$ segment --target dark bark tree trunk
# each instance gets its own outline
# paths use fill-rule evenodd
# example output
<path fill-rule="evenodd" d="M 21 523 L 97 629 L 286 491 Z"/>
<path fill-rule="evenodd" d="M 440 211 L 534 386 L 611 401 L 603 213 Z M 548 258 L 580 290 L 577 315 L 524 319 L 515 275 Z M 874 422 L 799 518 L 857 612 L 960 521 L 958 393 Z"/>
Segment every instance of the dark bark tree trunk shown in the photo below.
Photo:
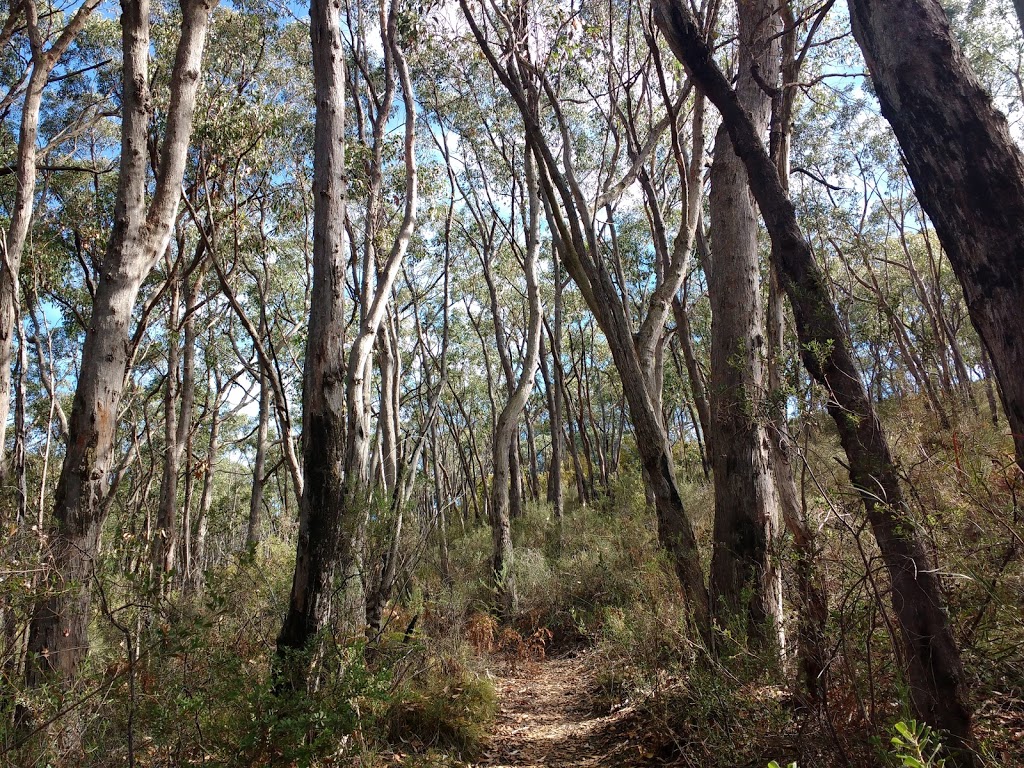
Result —
<path fill-rule="evenodd" d="M 1024 155 L 1010 134 L 1008 124 L 978 80 L 953 35 L 945 11 L 937 0 L 848 0 L 853 33 L 863 51 L 882 110 L 900 143 L 917 196 L 935 228 L 964 291 L 970 316 L 993 363 L 1019 464 L 1024 466 L 1024 337 L 1018 330 L 1024 326 L 1024 166 Z"/>
<path fill-rule="evenodd" d="M 289 609 L 277 641 L 279 660 L 286 662 L 290 653 L 313 650 L 310 645 L 332 620 L 332 603 L 339 607 L 335 625 L 349 638 L 364 632 L 366 603 L 362 569 L 363 546 L 369 502 L 369 450 L 370 432 L 368 400 L 373 348 L 385 317 L 392 289 L 415 226 L 418 198 L 415 134 L 416 106 L 407 64 L 398 42 L 398 20 L 403 8 L 396 2 L 380 14 L 387 90 L 374 121 L 366 238 L 367 255 L 361 288 L 358 330 L 345 357 L 345 219 L 346 194 L 344 117 L 345 99 L 345 52 L 338 5 L 323 0 L 312 0 L 310 9 L 316 112 L 314 138 L 314 187 L 313 285 L 303 387 L 303 436 L 304 476 L 296 560 Z M 390 119 L 396 82 L 401 86 L 404 111 L 405 200 L 402 220 L 389 252 L 382 256 L 374 281 L 370 279 L 371 265 L 376 265 L 377 213 L 385 126 Z M 279 685 L 295 688 L 314 684 L 310 657 L 298 657 L 279 679 Z"/>
<path fill-rule="evenodd" d="M 742 159 L 773 244 L 774 265 L 793 308 L 804 366 L 829 395 L 828 407 L 848 459 L 851 482 L 859 492 L 892 583 L 893 607 L 899 626 L 913 708 L 920 719 L 951 734 L 951 750 L 958 765 L 974 765 L 972 715 L 968 700 L 964 671 L 946 612 L 937 574 L 931 564 L 906 507 L 887 440 L 854 361 L 849 341 L 828 292 L 824 278 L 797 222 L 795 209 L 779 179 L 778 171 L 735 93 L 718 67 L 689 8 L 679 0 L 653 0 L 655 17 L 676 56 L 685 64 L 695 81 L 720 111 L 738 156 Z"/>
<path fill-rule="evenodd" d="M 289 653 L 303 653 L 329 621 L 336 564 L 342 549 L 358 546 L 361 529 L 358 510 L 345 510 L 346 423 L 345 316 L 343 304 L 347 253 L 345 226 L 347 186 L 345 167 L 345 56 L 339 6 L 327 0 L 310 0 L 310 27 L 316 108 L 314 133 L 313 224 L 313 274 L 303 387 L 303 488 L 300 505 L 296 562 L 288 611 L 277 641 L 278 656 L 286 663 L 279 684 L 301 689 L 309 683 L 309 659 L 286 658 Z M 361 594 L 360 575 L 344 570 L 340 575 L 344 607 L 355 611 L 355 604 L 362 605 Z M 344 617 L 347 630 L 357 630 Z M 347 551 L 350 561 L 356 553 Z"/>
<path fill-rule="evenodd" d="M 715 497 L 714 544 L 709 582 L 713 613 L 724 628 L 733 626 L 738 618 L 758 645 L 770 644 L 773 633 L 782 626 L 781 575 L 773 545 L 780 532 L 780 513 L 769 464 L 767 438 L 763 420 L 766 352 L 759 258 L 757 212 L 744 168 L 723 125 L 717 133 L 710 183 L 710 241 L 713 269 L 707 276 L 712 313 L 711 342 L 711 451 Z M 780 72 L 779 21 L 775 0 L 740 0 L 738 67 L 736 94 L 759 136 L 766 136 L 770 115 L 770 97 L 759 83 L 776 84 Z"/>

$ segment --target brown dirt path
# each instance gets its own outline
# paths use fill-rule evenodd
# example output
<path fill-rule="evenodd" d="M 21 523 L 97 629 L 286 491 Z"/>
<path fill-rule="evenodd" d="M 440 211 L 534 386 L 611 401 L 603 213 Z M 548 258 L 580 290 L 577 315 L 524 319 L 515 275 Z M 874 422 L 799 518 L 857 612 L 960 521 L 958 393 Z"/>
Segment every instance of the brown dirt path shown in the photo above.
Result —
<path fill-rule="evenodd" d="M 594 713 L 591 704 L 592 681 L 585 657 L 548 659 L 511 670 L 497 681 L 500 706 L 493 733 L 483 758 L 474 764 L 480 768 L 561 768 L 629 765 L 631 755 L 623 753 L 623 743 L 612 735 L 615 724 L 627 717 L 626 710 L 602 716 Z"/>

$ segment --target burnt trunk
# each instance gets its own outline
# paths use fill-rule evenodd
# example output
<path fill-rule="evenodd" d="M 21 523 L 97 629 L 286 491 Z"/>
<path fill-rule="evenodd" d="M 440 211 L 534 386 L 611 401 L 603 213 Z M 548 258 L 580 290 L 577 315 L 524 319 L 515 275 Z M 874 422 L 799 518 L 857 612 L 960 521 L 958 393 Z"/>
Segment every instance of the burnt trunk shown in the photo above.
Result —
<path fill-rule="evenodd" d="M 310 659 L 303 656 L 329 620 L 334 571 L 343 537 L 351 541 L 358 532 L 343 526 L 351 517 L 343 514 L 356 481 L 343 475 L 346 456 L 346 380 L 344 350 L 345 317 L 343 304 L 346 257 L 344 228 L 346 195 L 344 127 L 345 113 L 345 61 L 339 7 L 326 0 L 311 0 L 310 27 L 316 108 L 314 137 L 313 222 L 313 274 L 303 387 L 303 488 L 300 505 L 296 561 L 288 611 L 277 641 L 278 656 L 285 664 L 278 685 L 300 689 L 310 683 Z M 346 592 L 353 590 L 345 573 L 341 587 Z"/>
<path fill-rule="evenodd" d="M 772 546 L 779 535 L 781 520 L 767 452 L 767 436 L 762 418 L 765 383 L 766 350 L 759 261 L 757 212 L 743 164 L 735 152 L 724 126 L 716 136 L 710 196 L 712 270 L 707 275 L 712 312 L 711 347 L 711 458 L 715 495 L 714 547 L 709 582 L 713 611 L 722 626 L 730 626 L 738 620 L 760 646 L 772 642 L 773 631 L 782 625 L 781 574 Z M 758 80 L 774 85 L 779 73 L 778 17 L 775 0 L 746 0 L 739 2 L 739 49 L 736 94 L 759 136 L 767 134 L 771 102 Z"/>
<path fill-rule="evenodd" d="M 934 226 L 964 292 L 970 316 L 988 352 L 999 384 L 1007 420 L 1014 440 L 1018 465 L 1024 465 L 1024 337 L 1019 331 L 1024 325 L 1024 168 L 1024 155 L 1011 137 L 1006 119 L 994 106 L 952 34 L 946 13 L 937 0 L 848 0 L 853 32 L 863 52 L 882 111 L 900 143 L 918 199 Z"/>

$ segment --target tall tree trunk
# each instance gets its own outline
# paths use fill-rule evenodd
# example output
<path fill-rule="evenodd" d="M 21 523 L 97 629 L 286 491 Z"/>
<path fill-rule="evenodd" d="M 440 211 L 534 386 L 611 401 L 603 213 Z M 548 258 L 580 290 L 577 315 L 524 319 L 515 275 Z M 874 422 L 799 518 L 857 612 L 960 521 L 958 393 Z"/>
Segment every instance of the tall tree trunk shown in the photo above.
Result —
<path fill-rule="evenodd" d="M 313 284 L 303 386 L 303 433 L 304 481 L 300 511 L 296 561 L 288 613 L 278 638 L 279 660 L 286 661 L 290 653 L 310 650 L 311 643 L 331 622 L 332 602 L 338 602 L 337 624 L 349 637 L 363 634 L 366 604 L 362 573 L 362 553 L 368 507 L 369 421 L 368 396 L 373 348 L 387 309 L 390 294 L 414 229 L 418 203 L 417 170 L 414 144 L 416 108 L 408 66 L 398 42 L 397 23 L 403 7 L 396 1 L 380 15 L 389 92 L 393 92 L 396 77 L 401 86 L 404 111 L 405 208 L 400 228 L 371 288 L 368 271 L 364 273 L 358 330 L 346 359 L 344 352 L 346 316 L 343 310 L 346 258 L 345 235 L 346 178 L 345 173 L 345 53 L 338 6 L 325 0 L 312 0 L 310 9 L 314 80 L 317 105 L 314 134 L 314 183 Z M 296 688 L 316 682 L 309 658 L 301 658 L 278 679 L 281 686 Z M 383 130 L 392 113 L 389 95 L 374 124 L 376 173 L 380 174 Z M 370 230 L 367 241 L 375 240 L 377 232 Z M 371 197 L 370 208 L 380 203 Z"/>
<path fill-rule="evenodd" d="M 122 138 L 119 184 L 114 214 L 115 223 L 96 291 L 90 325 L 87 329 L 69 426 L 68 445 L 55 495 L 54 523 L 49 535 L 47 596 L 37 605 L 30 626 L 27 680 L 34 687 L 54 675 L 70 684 L 88 650 L 92 573 L 104 519 L 118 408 L 127 374 L 132 309 L 142 283 L 167 247 L 180 198 L 204 46 L 212 0 L 182 0 L 181 34 L 172 71 L 165 133 L 153 201 L 146 207 L 147 142 L 151 104 L 148 87 L 149 27 L 149 0 L 125 1 L 121 19 L 124 56 Z"/>
<path fill-rule="evenodd" d="M 0 264 L 0 485 L 6 476 L 5 438 L 10 405 L 13 339 L 19 314 L 18 278 L 23 254 L 34 212 L 37 170 L 39 121 L 43 93 L 54 67 L 83 28 L 90 15 L 99 4 L 99 0 L 85 0 L 58 37 L 48 49 L 44 47 L 38 9 L 35 0 L 24 0 L 20 4 L 25 16 L 25 25 L 31 50 L 32 66 L 21 110 L 15 171 L 16 189 L 8 228 L 1 243 Z M 14 20 L 16 14 L 13 9 L 8 20 Z"/>
<path fill-rule="evenodd" d="M 358 546 L 360 531 L 358 513 L 344 515 L 346 439 L 346 381 L 344 347 L 345 314 L 343 305 L 346 256 L 345 222 L 347 189 L 345 167 L 345 60 L 339 6 L 327 0 L 310 0 L 310 26 L 316 107 L 314 136 L 313 221 L 313 277 L 303 385 L 303 490 L 300 505 L 296 563 L 288 612 L 277 641 L 278 654 L 283 658 L 290 652 L 303 652 L 329 620 L 335 563 L 342 547 Z M 309 668 L 305 660 L 298 661 L 280 682 L 299 689 L 308 683 Z M 353 574 L 341 573 L 343 595 L 361 591 L 347 581 Z M 355 610 L 358 596 L 343 600 L 347 609 Z"/>
<path fill-rule="evenodd" d="M 539 357 L 542 322 L 540 291 L 537 278 L 537 265 L 540 231 L 540 206 L 534 158 L 528 153 L 525 158 L 525 184 L 528 197 L 528 222 L 524 268 L 529 308 L 526 351 L 519 378 L 509 393 L 509 397 L 499 416 L 493 440 L 492 460 L 493 469 L 491 522 L 492 530 L 492 571 L 499 611 L 506 617 L 511 615 L 517 604 L 516 587 L 513 572 L 513 544 L 511 536 L 511 514 L 509 492 L 510 472 L 510 450 L 518 455 L 514 438 L 516 426 L 532 390 Z"/>
<path fill-rule="evenodd" d="M 270 414 L 270 385 L 265 374 L 261 370 L 257 434 L 256 439 L 256 454 L 254 462 L 249 514 L 246 535 L 246 549 L 254 549 L 260 540 L 260 519 L 262 511 L 266 468 Z"/>
<path fill-rule="evenodd" d="M 685 64 L 695 81 L 719 110 L 738 155 L 743 161 L 773 244 L 773 262 L 794 311 L 804 367 L 829 393 L 828 407 L 848 459 L 851 482 L 859 492 L 892 583 L 893 609 L 899 625 L 912 703 L 918 718 L 950 734 L 957 764 L 973 766 L 973 734 L 963 667 L 946 612 L 937 574 L 931 564 L 905 504 L 888 442 L 853 358 L 850 343 L 831 300 L 824 277 L 797 222 L 795 210 L 780 181 L 778 171 L 739 100 L 716 63 L 689 8 L 679 0 L 653 0 L 655 17 L 676 56 Z"/>
<path fill-rule="evenodd" d="M 882 110 L 900 143 L 917 196 L 935 228 L 965 293 L 969 313 L 995 368 L 1009 427 L 1015 443 L 1018 464 L 1024 466 L 1024 337 L 1016 330 L 1024 327 L 1024 160 L 1024 155 L 1010 134 L 1008 124 L 978 80 L 953 35 L 945 11 L 937 0 L 848 0 L 853 32 L 864 54 Z"/>
<path fill-rule="evenodd" d="M 707 275 L 712 314 L 711 341 L 711 451 L 715 497 L 714 542 L 710 579 L 711 606 L 722 627 L 732 625 L 737 618 L 747 625 L 752 639 L 763 645 L 782 624 L 781 574 L 773 547 L 781 527 L 779 507 L 769 465 L 767 436 L 762 418 L 766 382 L 764 362 L 766 355 L 759 258 L 757 213 L 745 170 L 723 125 L 717 133 L 711 176 L 710 207 L 710 244 L 714 269 Z M 737 96 L 758 135 L 767 135 L 771 101 L 757 80 L 775 86 L 780 72 L 780 24 L 775 0 L 740 0 Z"/>
<path fill-rule="evenodd" d="M 770 413 L 769 456 L 783 520 L 793 539 L 798 598 L 797 637 L 797 654 L 803 681 L 803 697 L 810 708 L 818 708 L 824 703 L 827 692 L 827 664 L 825 628 L 828 616 L 827 596 L 824 579 L 819 566 L 815 532 L 807 520 L 795 479 L 793 455 L 796 444 L 790 432 L 787 408 L 789 400 L 783 374 L 785 359 L 785 320 L 783 293 L 775 265 L 779 260 L 777 253 L 772 260 L 767 308 L 768 352 L 767 360 Z M 772 115 L 771 150 L 783 189 L 788 194 L 789 188 L 792 117 L 800 65 L 796 52 L 798 27 L 790 0 L 785 0 L 780 12 L 783 23 L 782 48 L 782 82 L 772 99 Z"/>

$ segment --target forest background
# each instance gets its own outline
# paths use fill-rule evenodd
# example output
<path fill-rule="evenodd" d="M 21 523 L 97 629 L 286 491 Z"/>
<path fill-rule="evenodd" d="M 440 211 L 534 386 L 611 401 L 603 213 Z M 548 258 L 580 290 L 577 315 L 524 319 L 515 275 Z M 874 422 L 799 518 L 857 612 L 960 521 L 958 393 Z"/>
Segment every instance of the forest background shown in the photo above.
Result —
<path fill-rule="evenodd" d="M 570 652 L 588 660 L 582 703 L 601 712 L 629 708 L 630 759 L 681 764 L 1014 765 L 1024 760 L 1022 535 L 1024 222 L 1024 6 L 1000 0 L 603 2 L 278 2 L 11 2 L 0 31 L 0 625 L 0 759 L 14 765 L 462 765 L 484 755 L 498 705 L 493 674 Z"/>

